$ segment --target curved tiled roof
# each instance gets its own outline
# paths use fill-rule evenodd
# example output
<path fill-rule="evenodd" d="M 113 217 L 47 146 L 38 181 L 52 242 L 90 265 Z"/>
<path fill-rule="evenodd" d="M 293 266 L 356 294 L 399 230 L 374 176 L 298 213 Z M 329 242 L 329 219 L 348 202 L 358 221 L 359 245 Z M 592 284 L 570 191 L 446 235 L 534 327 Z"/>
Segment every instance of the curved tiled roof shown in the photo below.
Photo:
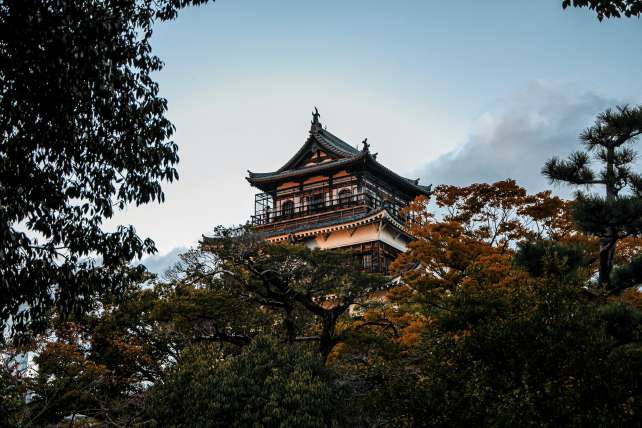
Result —
<path fill-rule="evenodd" d="M 318 141 L 324 143 L 325 146 L 336 152 L 350 156 L 354 156 L 359 154 L 360 152 L 358 149 L 345 142 L 328 131 L 324 129 L 319 128 L 318 131 L 314 132 L 313 135 Z"/>
<path fill-rule="evenodd" d="M 285 228 L 267 231 L 254 231 L 253 236 L 258 239 L 265 240 L 272 242 L 284 242 L 293 238 L 296 239 L 311 237 L 340 230 L 349 230 L 380 221 L 384 221 L 389 225 L 393 227 L 401 233 L 411 238 L 413 237 L 403 224 L 392 214 L 384 207 L 382 207 L 351 216 L 331 219 L 314 223 L 314 222 Z M 220 241 L 219 237 L 202 235 L 200 245 L 217 245 Z"/>
<path fill-rule="evenodd" d="M 331 133 L 322 127 L 315 116 L 310 131 L 310 135 L 304 144 L 288 162 L 276 171 L 262 173 L 248 172 L 247 180 L 253 185 L 258 187 L 263 184 L 272 183 L 284 179 L 302 176 L 343 167 L 362 162 L 364 166 L 370 166 L 373 170 L 378 171 L 413 193 L 418 194 L 429 195 L 431 191 L 431 186 L 419 185 L 418 181 L 400 176 L 377 161 L 375 156 L 370 153 L 366 144 L 363 150 L 359 150 Z M 315 144 L 336 158 L 330 161 L 311 166 L 295 168 Z"/>

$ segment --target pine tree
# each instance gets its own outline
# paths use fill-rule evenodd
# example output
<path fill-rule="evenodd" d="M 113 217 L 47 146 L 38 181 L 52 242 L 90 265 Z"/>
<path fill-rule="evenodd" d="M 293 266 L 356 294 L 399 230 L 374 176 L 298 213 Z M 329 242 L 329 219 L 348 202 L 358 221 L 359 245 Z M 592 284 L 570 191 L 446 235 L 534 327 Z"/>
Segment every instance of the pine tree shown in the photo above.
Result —
<path fill-rule="evenodd" d="M 567 161 L 555 157 L 546 162 L 541 172 L 553 182 L 564 182 L 578 186 L 586 186 L 586 191 L 578 190 L 572 209 L 572 217 L 579 229 L 600 239 L 599 260 L 599 284 L 614 288 L 610 278 L 613 269 L 615 252 L 618 241 L 629 236 L 636 236 L 642 234 L 642 176 L 632 171 L 632 166 L 637 154 L 631 147 L 642 133 L 642 106 L 633 107 L 619 106 L 614 110 L 608 109 L 599 115 L 593 125 L 579 135 L 585 150 L 572 153 Z M 601 195 L 589 192 L 590 186 L 603 186 L 605 193 Z M 592 159 L 602 164 L 603 168 L 598 172 L 591 168 Z"/>

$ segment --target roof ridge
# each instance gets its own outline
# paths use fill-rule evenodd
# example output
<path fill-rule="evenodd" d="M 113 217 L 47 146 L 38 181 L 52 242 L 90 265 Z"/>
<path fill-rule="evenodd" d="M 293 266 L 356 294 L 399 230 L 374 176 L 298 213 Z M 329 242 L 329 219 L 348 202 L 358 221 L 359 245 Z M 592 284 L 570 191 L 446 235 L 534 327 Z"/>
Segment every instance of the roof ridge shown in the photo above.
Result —
<path fill-rule="evenodd" d="M 334 148 L 345 154 L 348 154 L 353 156 L 359 154 L 360 152 L 359 150 L 340 138 L 335 135 L 326 129 L 321 128 L 316 133 L 315 137 L 319 136 L 328 143 Z"/>

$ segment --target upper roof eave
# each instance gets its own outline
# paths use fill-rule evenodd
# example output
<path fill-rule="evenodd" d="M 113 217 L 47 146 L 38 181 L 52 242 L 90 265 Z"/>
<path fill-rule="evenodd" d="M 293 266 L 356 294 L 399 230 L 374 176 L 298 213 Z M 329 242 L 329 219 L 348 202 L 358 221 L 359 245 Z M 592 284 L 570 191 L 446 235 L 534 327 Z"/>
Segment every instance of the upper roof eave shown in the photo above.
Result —
<path fill-rule="evenodd" d="M 429 197 L 432 193 L 432 185 L 425 186 L 419 184 L 419 179 L 415 179 L 415 180 L 403 177 L 386 167 L 375 159 L 371 154 L 368 158 L 368 163 L 389 177 L 392 178 L 400 184 L 407 186 L 415 192 L 416 196 L 421 195 L 427 196 Z"/>
<path fill-rule="evenodd" d="M 248 171 L 249 176 L 246 179 L 252 184 L 267 183 L 293 177 L 303 176 L 340 167 L 345 167 L 364 158 L 365 154 L 348 158 L 340 159 L 312 166 L 298 169 L 282 171 L 276 170 L 278 171 L 263 173 L 257 173 Z"/>
<path fill-rule="evenodd" d="M 432 192 L 431 185 L 426 186 L 418 184 L 418 180 L 414 180 L 403 177 L 381 164 L 368 152 L 361 151 L 357 156 L 337 160 L 309 167 L 294 170 L 278 171 L 263 173 L 257 173 L 248 171 L 249 176 L 246 178 L 249 183 L 256 187 L 261 188 L 272 183 L 287 179 L 293 179 L 299 177 L 321 172 L 350 166 L 361 160 L 366 160 L 365 165 L 373 167 L 374 171 L 378 171 L 383 174 L 392 179 L 406 191 L 414 196 L 422 195 L 426 196 L 430 196 Z"/>

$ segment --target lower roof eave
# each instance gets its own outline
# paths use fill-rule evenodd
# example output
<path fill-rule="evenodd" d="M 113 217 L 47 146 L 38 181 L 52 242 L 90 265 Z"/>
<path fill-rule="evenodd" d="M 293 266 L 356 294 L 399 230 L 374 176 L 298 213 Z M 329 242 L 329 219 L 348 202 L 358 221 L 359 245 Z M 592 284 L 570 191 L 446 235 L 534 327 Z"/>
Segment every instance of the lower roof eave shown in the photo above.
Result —
<path fill-rule="evenodd" d="M 349 230 L 378 222 L 384 222 L 388 225 L 392 226 L 411 240 L 413 237 L 402 223 L 397 220 L 389 213 L 387 209 L 383 208 L 360 219 L 331 225 L 330 226 L 315 228 L 293 232 L 286 232 L 265 237 L 268 242 L 276 243 L 294 240 L 299 240 L 318 236 L 338 231 Z"/>

